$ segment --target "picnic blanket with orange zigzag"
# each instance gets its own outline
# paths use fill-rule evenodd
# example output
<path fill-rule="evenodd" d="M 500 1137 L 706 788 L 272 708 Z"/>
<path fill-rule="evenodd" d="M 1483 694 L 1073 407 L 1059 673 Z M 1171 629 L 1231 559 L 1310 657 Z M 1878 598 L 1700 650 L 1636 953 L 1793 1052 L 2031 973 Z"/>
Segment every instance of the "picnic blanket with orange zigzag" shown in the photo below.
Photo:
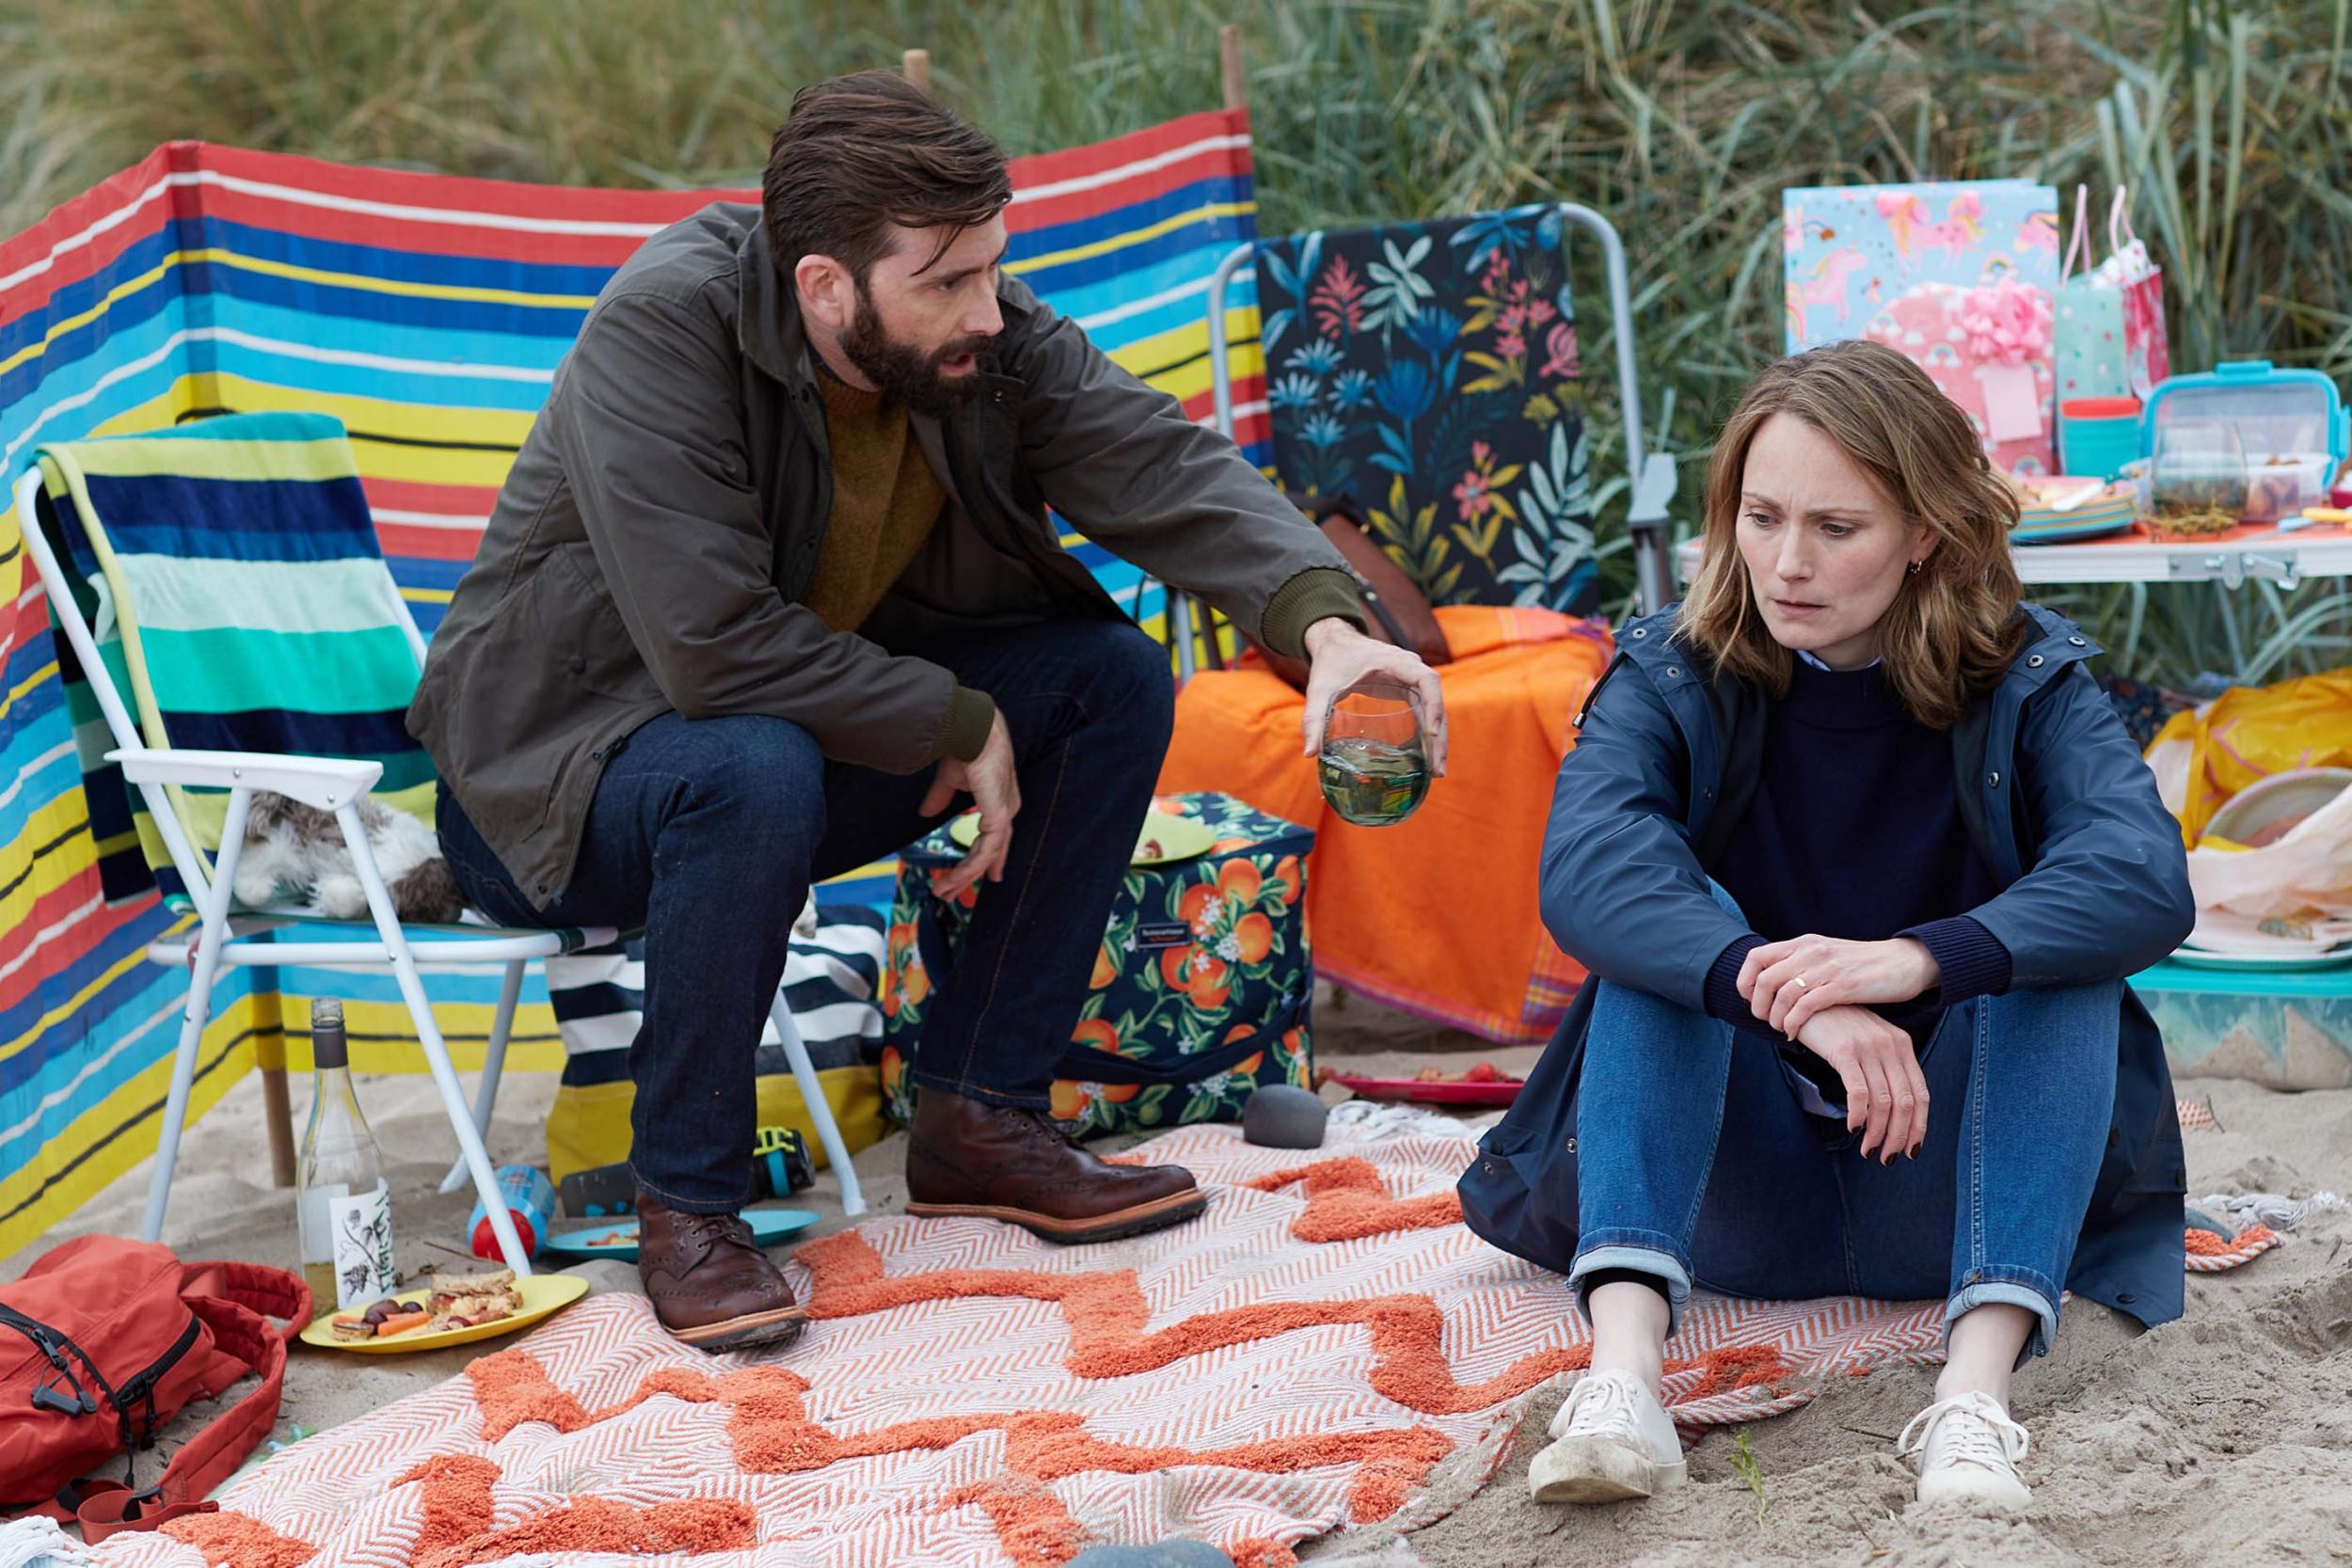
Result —
<path fill-rule="evenodd" d="M 789 1266 L 815 1320 L 799 1345 L 771 1358 L 707 1357 L 670 1341 L 636 1295 L 596 1295 L 444 1385 L 286 1449 L 223 1495 L 221 1513 L 173 1520 L 160 1535 L 116 1535 L 93 1550 L 104 1568 L 224 1562 L 242 1568 L 297 1568 L 305 1562 L 450 1568 L 521 1554 L 691 1554 L 699 1567 L 896 1568 L 914 1563 L 1050 1568 L 1090 1544 L 1188 1535 L 1217 1543 L 1247 1568 L 1285 1568 L 1299 1542 L 1339 1528 L 1429 1524 L 1499 1465 L 1534 1386 L 1584 1365 L 1588 1347 L 1557 1277 L 1489 1249 L 1462 1227 L 1452 1187 L 1470 1146 L 1452 1137 L 1409 1137 L 1336 1146 L 1319 1159 L 1248 1146 L 1228 1127 L 1171 1132 L 1133 1158 L 1189 1164 L 1213 1192 L 1203 1222 L 1118 1245 L 1058 1250 L 986 1221 L 881 1219 L 800 1247 Z M 1940 1304 L 1735 1302 L 1701 1297 L 1673 1348 L 1668 1399 L 1685 1430 L 1754 1419 L 1804 1403 L 1827 1378 L 1938 1354 Z"/>

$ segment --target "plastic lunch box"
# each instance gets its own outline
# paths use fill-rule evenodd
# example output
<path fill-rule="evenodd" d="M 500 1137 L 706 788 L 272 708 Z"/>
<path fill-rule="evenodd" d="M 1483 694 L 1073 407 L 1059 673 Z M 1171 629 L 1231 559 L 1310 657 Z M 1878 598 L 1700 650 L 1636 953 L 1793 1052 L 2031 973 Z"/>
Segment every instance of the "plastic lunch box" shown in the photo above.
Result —
<path fill-rule="evenodd" d="M 2267 360 L 2224 362 L 2212 372 L 2169 377 L 2151 390 L 2141 420 L 2141 455 L 2151 461 L 2150 480 L 2160 485 L 2170 476 L 2194 480 L 2209 473 L 2217 483 L 2243 476 L 2245 522 L 2273 522 L 2306 506 L 2328 504 L 2330 480 L 2352 447 L 2352 426 L 2335 384 L 2322 372 L 2305 369 L 2277 369 Z"/>

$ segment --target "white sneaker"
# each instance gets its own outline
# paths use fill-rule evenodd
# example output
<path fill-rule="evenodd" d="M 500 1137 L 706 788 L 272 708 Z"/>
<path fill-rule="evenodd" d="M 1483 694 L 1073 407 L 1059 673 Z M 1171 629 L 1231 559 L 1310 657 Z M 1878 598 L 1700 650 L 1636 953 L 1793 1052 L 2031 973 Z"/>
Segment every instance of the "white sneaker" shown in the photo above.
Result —
<path fill-rule="evenodd" d="M 1529 1473 L 1530 1494 L 1537 1502 L 1600 1502 L 1645 1497 L 1683 1484 L 1688 1473 L 1677 1430 L 1654 1392 L 1630 1373 L 1614 1370 L 1584 1376 L 1574 1387 L 1549 1427 L 1556 1440 L 1534 1457 Z"/>
<path fill-rule="evenodd" d="M 1953 1500 L 2009 1509 L 2024 1508 L 2032 1495 L 2017 1475 L 2017 1462 L 2026 1454 L 2029 1441 L 2026 1430 L 2012 1419 L 1999 1402 L 1983 1392 L 1972 1392 L 1934 1402 L 1916 1415 L 1898 1438 L 1899 1454 L 1917 1456 L 1917 1498 L 1921 1503 Z"/>

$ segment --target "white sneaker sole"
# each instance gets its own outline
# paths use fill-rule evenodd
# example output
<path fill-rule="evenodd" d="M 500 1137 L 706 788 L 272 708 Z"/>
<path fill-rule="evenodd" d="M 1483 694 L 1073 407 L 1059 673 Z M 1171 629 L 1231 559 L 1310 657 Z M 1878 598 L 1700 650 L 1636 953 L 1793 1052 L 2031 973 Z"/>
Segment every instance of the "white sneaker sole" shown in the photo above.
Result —
<path fill-rule="evenodd" d="M 1645 1497 L 1681 1486 L 1687 1479 L 1687 1464 L 1681 1459 L 1664 1463 L 1622 1441 L 1593 1437 L 1563 1437 L 1534 1456 L 1528 1477 L 1533 1500 L 1543 1503 L 1597 1503 Z"/>
<path fill-rule="evenodd" d="M 1919 1478 L 1915 1496 L 1921 1504 L 1954 1502 L 1976 1508 L 1991 1508 L 2008 1511 L 2023 1510 L 2031 1503 L 2031 1491 L 2021 1481 L 1979 1471 L 1943 1470 Z"/>

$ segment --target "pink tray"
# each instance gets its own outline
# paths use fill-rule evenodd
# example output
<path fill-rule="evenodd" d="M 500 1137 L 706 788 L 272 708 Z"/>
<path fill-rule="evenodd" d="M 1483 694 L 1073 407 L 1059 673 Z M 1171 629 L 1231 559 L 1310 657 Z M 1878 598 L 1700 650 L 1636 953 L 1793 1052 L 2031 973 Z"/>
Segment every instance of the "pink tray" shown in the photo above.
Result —
<path fill-rule="evenodd" d="M 1362 1098 L 1385 1101 L 1404 1101 L 1436 1104 L 1491 1106 L 1511 1104 L 1523 1085 L 1523 1081 L 1508 1079 L 1486 1082 L 1433 1082 L 1417 1079 L 1389 1079 L 1335 1074 L 1328 1081 L 1344 1086 Z"/>

